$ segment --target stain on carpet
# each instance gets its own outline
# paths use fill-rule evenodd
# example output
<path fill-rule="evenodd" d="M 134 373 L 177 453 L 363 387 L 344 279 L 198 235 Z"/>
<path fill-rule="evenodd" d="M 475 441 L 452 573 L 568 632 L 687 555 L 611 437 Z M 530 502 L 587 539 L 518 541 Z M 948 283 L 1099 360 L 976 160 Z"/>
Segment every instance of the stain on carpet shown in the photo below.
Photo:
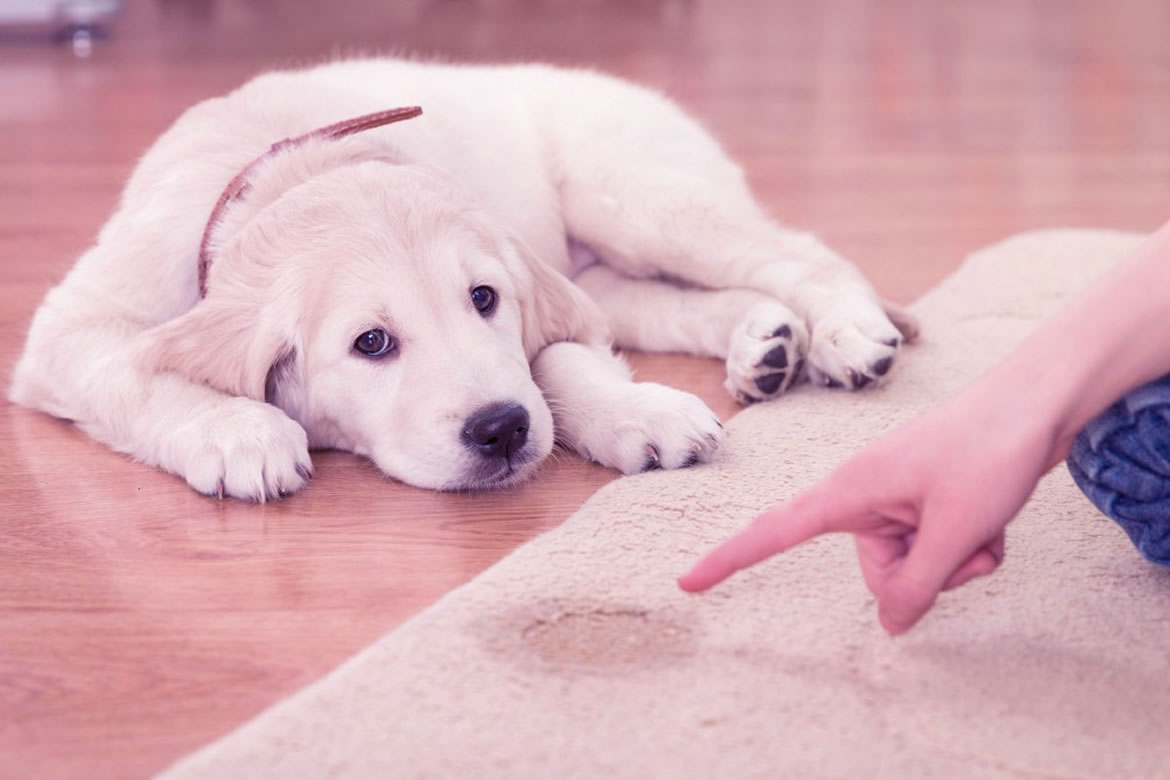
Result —
<path fill-rule="evenodd" d="M 476 627 L 488 649 L 495 655 L 503 655 L 519 664 L 549 671 L 558 670 L 575 673 L 623 673 L 642 668 L 656 668 L 694 656 L 697 646 L 697 633 L 693 617 L 670 610 L 655 610 L 624 604 L 549 601 L 518 609 L 478 622 Z"/>

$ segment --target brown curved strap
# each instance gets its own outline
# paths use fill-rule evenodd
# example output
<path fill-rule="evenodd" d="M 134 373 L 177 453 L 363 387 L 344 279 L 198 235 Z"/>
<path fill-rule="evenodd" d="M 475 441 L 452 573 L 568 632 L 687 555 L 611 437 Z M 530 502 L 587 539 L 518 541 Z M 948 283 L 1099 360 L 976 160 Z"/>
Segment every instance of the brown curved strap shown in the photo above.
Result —
<path fill-rule="evenodd" d="M 250 163 L 228 183 L 217 201 L 205 226 L 199 248 L 198 276 L 199 298 L 205 297 L 207 292 L 207 277 L 211 261 L 210 243 L 213 230 L 222 218 L 225 210 L 229 204 L 246 194 L 250 188 L 250 178 L 259 165 L 276 153 L 288 148 L 294 148 L 314 139 L 339 139 L 360 132 L 422 115 L 422 108 L 415 106 L 391 109 L 361 116 L 332 124 L 292 138 L 285 138 L 273 144 L 270 149 Z"/>

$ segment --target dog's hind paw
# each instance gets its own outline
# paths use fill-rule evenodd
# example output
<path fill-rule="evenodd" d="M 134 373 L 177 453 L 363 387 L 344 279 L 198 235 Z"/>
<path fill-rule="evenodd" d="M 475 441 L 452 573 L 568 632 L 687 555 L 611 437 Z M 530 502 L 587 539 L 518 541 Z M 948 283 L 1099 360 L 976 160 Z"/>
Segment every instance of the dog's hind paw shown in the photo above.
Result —
<path fill-rule="evenodd" d="M 813 324 L 813 333 L 808 359 L 808 373 L 810 382 L 815 385 L 856 390 L 879 383 L 890 371 L 903 340 L 902 334 L 878 307 L 867 310 L 859 310 L 827 317 Z"/>
<path fill-rule="evenodd" d="M 727 376 L 723 387 L 740 403 L 755 403 L 776 397 L 793 385 L 802 375 L 808 344 L 808 333 L 800 317 L 779 302 L 766 300 L 753 306 L 732 333 L 726 362 Z"/>

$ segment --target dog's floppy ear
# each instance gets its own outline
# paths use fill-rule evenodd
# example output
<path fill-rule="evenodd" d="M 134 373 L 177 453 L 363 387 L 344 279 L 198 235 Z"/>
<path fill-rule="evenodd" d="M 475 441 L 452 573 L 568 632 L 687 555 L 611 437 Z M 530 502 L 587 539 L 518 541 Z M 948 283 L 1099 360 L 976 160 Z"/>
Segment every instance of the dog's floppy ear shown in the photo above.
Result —
<path fill-rule="evenodd" d="M 271 380 L 276 373 L 287 380 L 296 357 L 296 350 L 291 338 L 258 307 L 245 305 L 242 301 L 207 298 L 184 314 L 143 333 L 139 345 L 139 356 L 148 369 L 158 372 L 175 372 L 196 383 L 202 383 L 228 394 L 264 401 L 276 392 Z"/>
<path fill-rule="evenodd" d="M 529 362 L 548 344 L 561 341 L 571 341 L 587 344 L 607 346 L 613 341 L 604 315 L 583 290 L 535 256 L 533 252 L 517 238 L 510 242 L 515 254 L 518 267 L 516 274 L 521 310 L 523 343 Z"/>

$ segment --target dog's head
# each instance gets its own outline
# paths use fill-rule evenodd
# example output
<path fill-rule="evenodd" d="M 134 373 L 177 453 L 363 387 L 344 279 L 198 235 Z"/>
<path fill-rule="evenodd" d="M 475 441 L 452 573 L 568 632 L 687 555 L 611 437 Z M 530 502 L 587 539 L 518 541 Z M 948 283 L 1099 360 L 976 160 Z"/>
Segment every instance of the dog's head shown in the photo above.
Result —
<path fill-rule="evenodd" d="M 150 331 L 144 346 L 154 370 L 174 371 L 227 393 L 275 403 L 307 429 L 312 446 L 342 449 L 370 457 L 386 474 L 422 488 L 459 489 L 507 485 L 527 475 L 553 448 L 553 417 L 530 373 L 529 362 L 544 345 L 561 340 L 605 342 L 603 319 L 580 289 L 538 260 L 506 227 L 477 207 L 460 187 L 429 169 L 380 158 L 355 140 L 318 139 L 282 153 L 256 173 L 248 196 L 222 216 L 206 297 L 187 313 Z"/>

